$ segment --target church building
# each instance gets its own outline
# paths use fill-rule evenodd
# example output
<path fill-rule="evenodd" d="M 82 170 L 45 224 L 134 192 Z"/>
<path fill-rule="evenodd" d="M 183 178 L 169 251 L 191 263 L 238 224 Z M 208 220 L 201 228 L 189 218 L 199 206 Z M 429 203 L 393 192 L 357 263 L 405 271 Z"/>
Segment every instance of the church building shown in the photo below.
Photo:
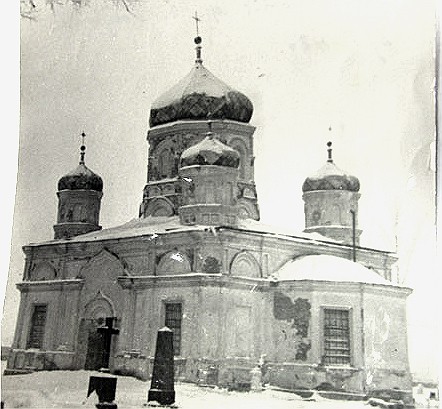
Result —
<path fill-rule="evenodd" d="M 247 97 L 214 76 L 203 64 L 201 56 L 201 38 L 196 36 L 196 61 L 188 75 L 155 100 L 150 111 L 147 178 L 138 217 L 120 226 L 102 229 L 99 220 L 104 181 L 86 166 L 84 143 L 81 147 L 79 166 L 58 181 L 58 210 L 53 239 L 24 246 L 25 260 L 23 279 L 17 285 L 21 298 L 14 340 L 5 373 L 10 374 L 44 370 L 108 369 L 113 373 L 150 379 L 158 329 L 167 326 L 173 331 L 176 377 L 185 381 L 211 383 L 230 388 L 250 381 L 250 369 L 264 363 L 264 382 L 286 389 L 325 389 L 366 394 L 389 390 L 401 391 L 405 398 L 412 395 L 407 346 L 406 300 L 411 290 L 392 281 L 392 266 L 398 261 L 393 253 L 360 246 L 358 220 L 359 180 L 338 167 L 333 160 L 331 142 L 324 151 L 324 165 L 316 174 L 306 177 L 302 190 L 306 228 L 301 232 L 272 227 L 261 222 L 254 177 L 253 104 Z"/>

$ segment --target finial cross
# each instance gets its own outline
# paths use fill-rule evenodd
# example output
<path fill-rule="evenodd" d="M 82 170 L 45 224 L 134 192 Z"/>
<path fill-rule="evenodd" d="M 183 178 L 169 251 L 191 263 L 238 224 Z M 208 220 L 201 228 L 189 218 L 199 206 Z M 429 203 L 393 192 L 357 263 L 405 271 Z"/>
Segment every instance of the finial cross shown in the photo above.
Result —
<path fill-rule="evenodd" d="M 80 148 L 80 164 L 84 164 L 84 159 L 86 147 L 85 146 L 85 136 L 86 136 L 85 132 L 82 132 L 81 134 L 82 140 L 82 144 Z"/>
<path fill-rule="evenodd" d="M 330 141 L 326 143 L 328 144 L 327 145 L 328 149 L 327 148 L 328 154 L 328 158 L 327 162 L 332 163 L 333 163 L 332 154 L 332 142 Z"/>
<path fill-rule="evenodd" d="M 195 20 L 196 26 L 196 33 L 198 37 L 199 35 L 199 27 L 198 23 L 202 20 L 199 18 L 198 19 L 197 11 L 195 11 L 195 15 L 191 17 Z"/>

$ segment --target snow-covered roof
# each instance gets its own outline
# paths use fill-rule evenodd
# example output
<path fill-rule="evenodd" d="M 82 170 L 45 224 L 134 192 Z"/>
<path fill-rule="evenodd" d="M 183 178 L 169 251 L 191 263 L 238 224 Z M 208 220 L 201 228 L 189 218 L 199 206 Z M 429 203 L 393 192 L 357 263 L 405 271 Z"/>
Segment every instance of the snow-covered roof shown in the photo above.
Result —
<path fill-rule="evenodd" d="M 324 241 L 334 243 L 342 243 L 338 241 L 328 237 L 326 237 L 316 232 L 306 233 L 308 232 L 300 232 L 294 229 L 290 228 L 271 225 L 260 222 L 253 219 L 240 219 L 238 225 L 238 227 L 245 230 L 258 232 L 259 233 L 266 233 L 274 235 L 288 236 L 300 238 L 304 238 L 309 240 L 313 240 Z"/>
<path fill-rule="evenodd" d="M 40 244 L 47 244 L 67 242 L 88 242 L 106 240 L 129 238 L 133 237 L 148 236 L 155 237 L 158 235 L 174 231 L 188 231 L 205 230 L 208 226 L 185 226 L 180 224 L 178 216 L 170 217 L 165 216 L 163 217 L 150 217 L 134 219 L 122 225 L 105 229 L 95 231 L 77 236 L 67 239 L 51 240 Z"/>
<path fill-rule="evenodd" d="M 360 282 L 372 284 L 393 285 L 393 283 L 385 279 L 373 271 L 358 263 L 339 257 L 327 255 L 309 255 L 298 257 L 289 261 L 271 276 L 280 281 L 298 281 L 302 280 L 342 282 Z"/>
<path fill-rule="evenodd" d="M 245 219 L 239 220 L 237 227 L 198 225 L 185 225 L 181 224 L 178 216 L 172 216 L 152 217 L 151 216 L 144 218 L 137 218 L 118 226 L 95 231 L 77 236 L 67 239 L 57 239 L 36 243 L 31 243 L 30 246 L 36 246 L 68 242 L 72 243 L 79 242 L 89 242 L 140 237 L 144 236 L 149 237 L 176 232 L 197 231 L 224 229 L 251 232 L 265 236 L 272 237 L 279 237 L 284 240 L 316 242 L 324 246 L 344 245 L 340 242 L 332 239 L 315 232 L 312 233 L 300 232 L 294 229 L 269 225 L 252 219 Z M 377 251 L 385 253 L 384 251 L 371 248 L 370 251 Z M 364 249 L 362 246 L 358 249 Z"/>

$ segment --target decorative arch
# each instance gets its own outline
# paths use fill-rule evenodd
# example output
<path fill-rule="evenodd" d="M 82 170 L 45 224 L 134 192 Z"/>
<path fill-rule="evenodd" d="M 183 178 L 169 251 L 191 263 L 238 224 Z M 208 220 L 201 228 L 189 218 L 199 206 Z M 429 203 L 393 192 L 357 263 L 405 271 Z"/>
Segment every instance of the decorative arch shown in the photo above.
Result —
<path fill-rule="evenodd" d="M 96 320 L 103 319 L 107 317 L 115 317 L 115 308 L 110 298 L 103 294 L 103 293 L 100 289 L 95 296 L 91 300 L 87 302 L 84 308 L 83 314 L 83 318 Z"/>
<path fill-rule="evenodd" d="M 149 186 L 148 189 L 148 197 L 153 197 L 160 196 L 161 194 L 161 189 L 157 186 Z"/>
<path fill-rule="evenodd" d="M 260 266 L 253 255 L 246 251 L 242 251 L 235 256 L 231 263 L 230 270 L 231 275 L 237 276 L 241 276 L 255 278 L 260 278 L 262 275 Z"/>
<path fill-rule="evenodd" d="M 238 138 L 235 138 L 231 140 L 229 145 L 239 153 L 240 157 L 240 165 L 239 169 L 240 175 L 240 179 L 246 179 L 246 177 L 248 173 L 249 164 L 247 160 L 249 156 L 249 152 L 247 147 L 244 141 Z"/>
<path fill-rule="evenodd" d="M 338 224 L 338 225 L 342 224 L 342 219 L 341 214 L 342 216 L 341 206 L 338 204 L 333 204 L 331 211 L 332 213 L 331 220 L 332 218 L 332 224 Z"/>
<path fill-rule="evenodd" d="M 174 206 L 170 199 L 163 197 L 158 197 L 153 199 L 148 203 L 147 208 L 146 214 L 152 216 L 157 217 L 164 216 L 169 217 L 174 215 L 175 211 Z"/>
<path fill-rule="evenodd" d="M 192 271 L 190 261 L 186 254 L 178 250 L 174 250 L 169 252 L 162 256 L 157 266 L 156 271 L 157 275 L 172 275 L 187 274 Z"/>
<path fill-rule="evenodd" d="M 178 169 L 178 156 L 176 150 L 176 142 L 169 138 L 167 138 L 159 143 L 154 150 L 154 155 L 156 159 L 157 170 L 159 174 L 159 178 L 165 178 L 172 177 L 176 176 Z"/>
<path fill-rule="evenodd" d="M 89 270 L 94 271 L 102 269 L 101 266 L 108 264 L 113 264 L 117 270 L 120 270 L 118 275 L 124 275 L 127 271 L 127 267 L 125 262 L 121 260 L 118 256 L 112 253 L 108 249 L 103 249 L 88 261 L 81 269 L 79 275 L 84 277 L 84 273 Z"/>
<path fill-rule="evenodd" d="M 46 261 L 44 261 L 35 265 L 31 273 L 31 279 L 39 281 L 46 280 L 51 280 L 56 278 L 57 277 L 57 273 L 56 269 L 52 266 L 52 264 Z"/>

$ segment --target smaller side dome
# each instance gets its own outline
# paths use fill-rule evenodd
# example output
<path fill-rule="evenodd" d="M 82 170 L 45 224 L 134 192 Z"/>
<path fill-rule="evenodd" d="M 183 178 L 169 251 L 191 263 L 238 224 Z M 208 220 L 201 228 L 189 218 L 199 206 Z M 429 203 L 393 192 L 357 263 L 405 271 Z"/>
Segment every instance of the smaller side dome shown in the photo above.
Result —
<path fill-rule="evenodd" d="M 302 189 L 303 192 L 322 190 L 343 190 L 355 192 L 358 192 L 360 188 L 360 184 L 358 178 L 344 172 L 333 163 L 332 155 L 331 142 L 327 142 L 328 150 L 328 158 L 327 162 L 316 174 L 306 178 L 303 184 Z"/>
<path fill-rule="evenodd" d="M 58 182 L 58 191 L 67 190 L 94 190 L 102 193 L 103 187 L 103 182 L 101 177 L 93 172 L 82 163 L 80 163 L 77 168 L 67 174 L 61 178 Z"/>
<path fill-rule="evenodd" d="M 238 152 L 221 142 L 210 132 L 209 132 L 205 138 L 200 142 L 189 148 L 182 153 L 180 161 L 180 167 L 199 165 L 211 165 L 238 168 L 240 161 L 240 156 Z"/>
<path fill-rule="evenodd" d="M 304 192 L 320 190 L 344 190 L 358 192 L 360 188 L 360 184 L 358 178 L 347 174 L 332 163 L 326 163 L 316 174 L 307 178 L 303 183 L 302 190 Z"/>
<path fill-rule="evenodd" d="M 85 155 L 86 147 L 84 143 L 85 134 L 84 131 L 81 135 L 83 139 L 83 142 L 80 148 L 80 160 L 79 164 L 77 168 L 65 175 L 58 181 L 58 191 L 67 190 L 92 190 L 102 192 L 103 188 L 103 182 L 101 177 L 93 172 L 85 166 L 85 162 L 84 159 Z"/>

